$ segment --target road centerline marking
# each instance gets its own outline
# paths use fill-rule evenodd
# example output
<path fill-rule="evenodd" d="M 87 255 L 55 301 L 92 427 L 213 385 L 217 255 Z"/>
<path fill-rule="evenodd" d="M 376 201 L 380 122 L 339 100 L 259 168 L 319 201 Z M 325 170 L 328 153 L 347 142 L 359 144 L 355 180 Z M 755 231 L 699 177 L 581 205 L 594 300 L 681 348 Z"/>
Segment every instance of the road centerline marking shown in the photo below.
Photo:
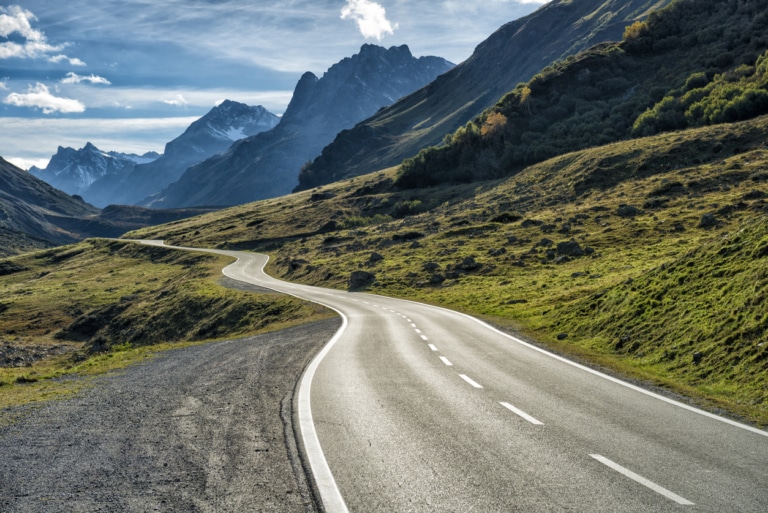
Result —
<path fill-rule="evenodd" d="M 462 379 L 473 387 L 478 389 L 482 389 L 484 387 L 478 383 L 464 374 L 459 374 L 459 375 Z"/>
<path fill-rule="evenodd" d="M 421 339 L 425 341 L 429 340 L 428 339 L 428 337 L 426 337 L 426 336 L 422 334 L 421 336 L 420 334 Z"/>
<path fill-rule="evenodd" d="M 440 356 L 441 361 L 447 366 L 453 366 L 453 364 L 444 356 Z"/>
<path fill-rule="evenodd" d="M 500 402 L 499 404 L 532 424 L 537 425 L 543 425 L 543 423 L 526 413 L 510 404 L 506 402 Z"/>
<path fill-rule="evenodd" d="M 428 344 L 428 346 L 433 352 L 437 352 L 438 351 L 437 347 L 433 344 Z"/>
<path fill-rule="evenodd" d="M 682 505 L 694 505 L 694 503 L 633 472 L 627 469 L 605 457 L 598 454 L 590 454 L 591 457 L 603 464 L 642 485 L 671 500 Z"/>

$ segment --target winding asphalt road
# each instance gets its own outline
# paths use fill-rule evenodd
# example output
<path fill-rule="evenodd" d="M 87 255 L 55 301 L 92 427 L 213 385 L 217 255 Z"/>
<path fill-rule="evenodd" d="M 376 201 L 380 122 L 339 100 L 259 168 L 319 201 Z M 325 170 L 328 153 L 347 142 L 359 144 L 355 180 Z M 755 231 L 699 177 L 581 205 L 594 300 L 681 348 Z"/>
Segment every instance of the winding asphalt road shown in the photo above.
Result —
<path fill-rule="evenodd" d="M 330 512 L 530 512 L 549 511 L 630 512 L 721 511 L 765 512 L 768 507 L 768 433 L 659 396 L 538 349 L 466 315 L 423 304 L 360 293 L 350 293 L 283 282 L 263 274 L 266 256 L 249 253 L 216 251 L 239 259 L 223 272 L 230 277 L 321 303 L 340 312 L 344 321 L 341 329 L 305 371 L 299 392 L 299 415 L 303 442 L 324 508 Z"/>

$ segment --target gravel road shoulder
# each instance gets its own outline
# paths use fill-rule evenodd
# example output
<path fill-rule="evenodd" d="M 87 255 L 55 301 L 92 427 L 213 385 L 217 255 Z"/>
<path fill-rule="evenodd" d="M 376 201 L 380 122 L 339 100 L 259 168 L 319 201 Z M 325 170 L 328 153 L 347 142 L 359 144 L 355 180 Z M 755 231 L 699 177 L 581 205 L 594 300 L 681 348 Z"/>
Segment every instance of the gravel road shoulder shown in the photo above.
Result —
<path fill-rule="evenodd" d="M 238 512 L 247 511 L 298 512 L 317 510 L 296 453 L 291 416 L 291 401 L 296 383 L 303 368 L 340 326 L 339 319 L 330 319 L 268 334 L 165 352 L 147 362 L 97 380 L 96 385 L 73 399 L 48 403 L 22 414 L 21 419 L 0 430 L 0 512 L 132 512 L 161 511 Z M 0 416 L 19 417 L 19 408 L 0 412 Z"/>

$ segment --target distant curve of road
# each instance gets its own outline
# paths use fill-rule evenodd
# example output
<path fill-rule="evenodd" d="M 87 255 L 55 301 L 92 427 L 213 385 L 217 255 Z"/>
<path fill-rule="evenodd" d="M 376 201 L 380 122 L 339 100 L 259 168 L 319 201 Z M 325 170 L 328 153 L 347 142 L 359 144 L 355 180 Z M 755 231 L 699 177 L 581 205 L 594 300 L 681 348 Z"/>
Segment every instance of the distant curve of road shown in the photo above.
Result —
<path fill-rule="evenodd" d="M 263 272 L 267 256 L 245 252 L 207 250 L 239 259 L 223 271 L 231 278 L 273 289 L 330 307 L 343 317 L 343 326 L 306 369 L 301 382 L 298 401 L 302 441 L 326 512 L 539 512 L 560 511 L 651 512 L 702 511 L 765 512 L 768 504 L 768 432 L 679 403 L 541 350 L 469 316 L 449 310 L 410 301 L 295 284 L 271 278 Z"/>

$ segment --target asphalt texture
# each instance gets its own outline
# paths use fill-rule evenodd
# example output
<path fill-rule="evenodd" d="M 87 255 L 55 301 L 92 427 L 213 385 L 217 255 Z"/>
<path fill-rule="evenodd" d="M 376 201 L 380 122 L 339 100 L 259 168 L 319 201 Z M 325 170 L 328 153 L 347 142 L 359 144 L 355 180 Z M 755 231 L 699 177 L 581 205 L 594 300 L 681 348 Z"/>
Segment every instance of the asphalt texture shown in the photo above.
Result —
<path fill-rule="evenodd" d="M 0 412 L 0 419 L 16 419 L 10 425 L 0 428 L 0 512 L 136 512 L 159 511 L 206 512 L 310 512 L 318 510 L 296 450 L 292 404 L 296 382 L 304 367 L 340 326 L 336 318 L 263 335 L 170 351 L 120 372 L 97 379 L 93 386 L 72 399 L 47 403 L 41 406 L 8 409 Z"/>

